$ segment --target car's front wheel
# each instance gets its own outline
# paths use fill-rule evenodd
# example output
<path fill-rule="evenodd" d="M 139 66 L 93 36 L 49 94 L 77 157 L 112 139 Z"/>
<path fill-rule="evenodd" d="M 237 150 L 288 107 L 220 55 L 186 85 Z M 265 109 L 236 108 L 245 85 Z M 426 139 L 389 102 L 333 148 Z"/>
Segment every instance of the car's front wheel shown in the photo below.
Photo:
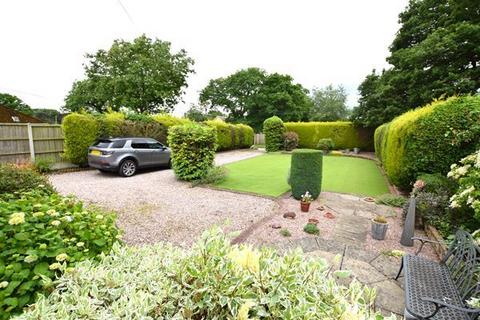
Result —
<path fill-rule="evenodd" d="M 137 165 L 135 161 L 130 159 L 125 159 L 127 160 L 122 161 L 119 168 L 119 174 L 124 177 L 128 177 L 132 176 L 136 173 L 137 169 Z"/>

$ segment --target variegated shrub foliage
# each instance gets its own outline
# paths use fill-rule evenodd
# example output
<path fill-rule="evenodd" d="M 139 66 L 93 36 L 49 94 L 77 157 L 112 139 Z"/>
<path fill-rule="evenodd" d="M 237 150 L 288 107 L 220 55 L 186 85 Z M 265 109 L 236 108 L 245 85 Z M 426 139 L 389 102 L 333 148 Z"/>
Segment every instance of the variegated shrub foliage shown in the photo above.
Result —
<path fill-rule="evenodd" d="M 103 255 L 100 263 L 85 261 L 78 264 L 74 270 L 66 273 L 59 279 L 57 288 L 50 296 L 41 298 L 25 313 L 16 319 L 308 319 L 385 319 L 371 310 L 376 293 L 355 281 L 348 286 L 342 286 L 337 283 L 324 259 L 306 259 L 299 250 L 282 256 L 269 249 L 256 250 L 245 246 L 231 246 L 227 238 L 218 230 L 213 230 L 203 235 L 202 239 L 189 251 L 164 244 L 160 244 L 138 248 L 115 245 L 110 255 Z"/>

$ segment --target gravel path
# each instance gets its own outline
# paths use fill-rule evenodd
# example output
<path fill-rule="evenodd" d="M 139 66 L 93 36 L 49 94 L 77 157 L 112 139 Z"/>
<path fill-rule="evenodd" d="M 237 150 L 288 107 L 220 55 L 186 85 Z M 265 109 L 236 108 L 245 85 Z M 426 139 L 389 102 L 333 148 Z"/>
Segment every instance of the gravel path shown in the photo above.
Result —
<path fill-rule="evenodd" d="M 163 241 L 168 241 L 181 246 L 187 246 L 193 243 L 201 234 L 205 230 L 214 225 L 219 225 L 227 232 L 242 231 L 256 221 L 278 210 L 278 205 L 272 200 L 259 197 L 199 187 L 191 188 L 189 183 L 179 181 L 175 178 L 172 170 L 163 169 L 154 171 L 141 172 L 131 178 L 123 178 L 113 174 L 103 174 L 95 170 L 91 170 L 51 175 L 50 180 L 57 190 L 63 194 L 73 194 L 82 200 L 114 210 L 118 213 L 118 224 L 124 231 L 123 239 L 129 244 L 133 245 Z M 257 156 L 263 153 L 258 151 L 248 150 L 238 150 L 216 154 L 216 164 L 223 164 Z"/>

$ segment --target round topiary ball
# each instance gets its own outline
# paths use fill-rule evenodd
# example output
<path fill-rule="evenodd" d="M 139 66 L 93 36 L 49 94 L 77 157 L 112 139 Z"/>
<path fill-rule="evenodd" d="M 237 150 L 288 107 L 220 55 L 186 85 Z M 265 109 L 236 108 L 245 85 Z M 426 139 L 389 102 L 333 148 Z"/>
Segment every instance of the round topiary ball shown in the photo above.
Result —
<path fill-rule="evenodd" d="M 307 149 L 297 149 L 292 152 L 290 174 L 289 181 L 292 191 L 293 198 L 300 200 L 301 197 L 307 190 L 315 200 L 320 194 L 321 191 L 323 152 L 319 150 Z"/>

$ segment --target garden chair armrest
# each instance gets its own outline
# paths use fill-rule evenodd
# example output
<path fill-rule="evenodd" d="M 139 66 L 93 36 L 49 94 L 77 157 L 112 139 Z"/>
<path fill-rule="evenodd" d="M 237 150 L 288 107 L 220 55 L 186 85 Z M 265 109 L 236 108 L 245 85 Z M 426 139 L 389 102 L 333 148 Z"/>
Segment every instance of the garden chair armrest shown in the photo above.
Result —
<path fill-rule="evenodd" d="M 426 243 L 432 243 L 444 245 L 442 244 L 445 244 L 437 241 L 431 240 L 427 238 L 415 237 L 410 238 L 413 240 L 417 240 L 421 242 L 421 244 L 419 248 L 415 253 L 415 256 L 419 254 L 423 248 Z"/>

